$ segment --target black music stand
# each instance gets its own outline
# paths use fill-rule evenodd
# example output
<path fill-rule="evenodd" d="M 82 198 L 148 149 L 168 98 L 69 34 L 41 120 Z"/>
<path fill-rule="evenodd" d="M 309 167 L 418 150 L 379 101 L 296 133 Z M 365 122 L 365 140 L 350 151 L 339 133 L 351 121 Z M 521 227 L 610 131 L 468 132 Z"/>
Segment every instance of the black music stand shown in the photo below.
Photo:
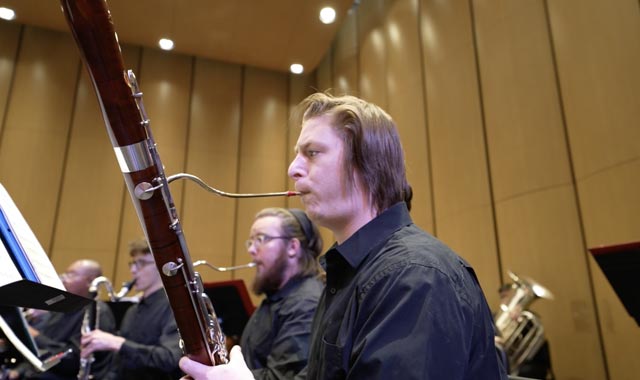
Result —
<path fill-rule="evenodd" d="M 121 301 L 107 302 L 107 303 L 112 312 L 113 313 L 116 325 L 116 331 L 119 331 L 124 316 L 127 310 L 132 306 L 137 303 L 137 301 L 123 300 L 119 300 Z"/>
<path fill-rule="evenodd" d="M 638 292 L 638 285 L 637 277 L 640 272 L 640 241 L 623 244 L 590 248 L 589 250 L 603 272 L 619 298 L 622 302 L 629 315 L 635 319 L 636 323 L 640 326 L 640 292 Z"/>
<path fill-rule="evenodd" d="M 29 280 L 24 279 L 0 287 L 0 305 L 22 307 L 59 312 L 67 312 L 77 310 L 92 302 L 93 300 L 56 288 L 40 283 L 33 282 Z"/>
<path fill-rule="evenodd" d="M 209 282 L 204 284 L 204 291 L 211 300 L 217 315 L 224 334 L 228 337 L 239 339 L 249 318 L 255 309 L 243 280 L 229 280 L 231 281 Z"/>

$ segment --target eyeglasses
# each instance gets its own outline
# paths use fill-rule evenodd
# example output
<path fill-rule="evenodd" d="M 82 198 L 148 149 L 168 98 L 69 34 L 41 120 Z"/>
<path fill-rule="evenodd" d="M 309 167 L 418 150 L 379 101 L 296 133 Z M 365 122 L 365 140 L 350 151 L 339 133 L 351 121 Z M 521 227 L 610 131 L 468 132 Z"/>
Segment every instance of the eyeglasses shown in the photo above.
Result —
<path fill-rule="evenodd" d="M 252 245 L 256 247 L 257 248 L 259 248 L 270 241 L 276 239 L 291 239 L 291 237 L 287 236 L 271 236 L 264 234 L 259 234 L 245 241 L 245 245 L 247 249 L 250 249 Z"/>
<path fill-rule="evenodd" d="M 129 268 L 133 268 L 135 265 L 136 269 L 140 269 L 146 266 L 154 263 L 154 261 L 150 261 L 138 259 L 137 260 L 133 260 L 128 263 Z"/>

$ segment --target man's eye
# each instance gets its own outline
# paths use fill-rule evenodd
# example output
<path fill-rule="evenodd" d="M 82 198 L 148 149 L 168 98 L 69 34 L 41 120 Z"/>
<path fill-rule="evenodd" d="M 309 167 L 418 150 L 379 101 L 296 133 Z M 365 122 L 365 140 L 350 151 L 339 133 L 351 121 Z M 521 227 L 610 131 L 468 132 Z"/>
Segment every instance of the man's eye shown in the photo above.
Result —
<path fill-rule="evenodd" d="M 319 152 L 315 150 L 308 150 L 307 152 L 307 156 L 309 157 L 313 157 L 317 155 Z"/>

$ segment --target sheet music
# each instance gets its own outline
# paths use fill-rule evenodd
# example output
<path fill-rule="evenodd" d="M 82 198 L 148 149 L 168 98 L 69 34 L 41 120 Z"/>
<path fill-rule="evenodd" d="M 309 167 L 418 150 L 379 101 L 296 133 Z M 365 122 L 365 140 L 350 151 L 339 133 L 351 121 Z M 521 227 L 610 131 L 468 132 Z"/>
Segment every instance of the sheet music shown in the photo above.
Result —
<path fill-rule="evenodd" d="M 62 290 L 66 290 L 56 271 L 44 250 L 22 215 L 4 187 L 0 183 L 0 206 L 11 226 L 13 233 L 23 249 L 25 254 L 38 276 L 40 283 Z M 3 245 L 0 251 L 0 262 L 2 266 L 0 270 L 2 277 L 0 280 L 0 285 L 11 283 L 22 279 L 6 248 Z"/>
<path fill-rule="evenodd" d="M 17 281 L 22 280 L 22 276 L 18 271 L 11 258 L 9 253 L 6 249 L 3 244 L 0 244 L 0 287 L 10 283 Z"/>

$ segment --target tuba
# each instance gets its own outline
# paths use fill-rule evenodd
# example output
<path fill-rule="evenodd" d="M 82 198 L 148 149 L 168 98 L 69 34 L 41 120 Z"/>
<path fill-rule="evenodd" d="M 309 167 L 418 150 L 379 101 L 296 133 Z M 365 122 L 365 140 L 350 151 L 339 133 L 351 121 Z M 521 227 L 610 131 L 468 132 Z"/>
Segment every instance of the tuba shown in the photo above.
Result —
<path fill-rule="evenodd" d="M 126 295 L 134 284 L 135 280 L 130 281 L 123 283 L 122 288 L 118 293 L 114 292 L 113 287 L 109 279 L 104 276 L 100 276 L 91 281 L 89 292 L 90 297 L 94 299 L 94 302 L 86 307 L 83 317 L 81 328 L 81 333 L 85 334 L 95 329 L 100 328 L 100 308 L 102 307 L 98 301 L 100 287 L 104 287 L 110 302 L 116 302 L 121 298 Z M 86 358 L 81 358 L 79 371 L 77 377 L 78 380 L 86 380 L 93 379 L 91 372 L 92 363 L 96 360 L 93 354 Z"/>
<path fill-rule="evenodd" d="M 532 280 L 517 275 L 510 271 L 509 275 L 513 281 L 510 287 L 511 294 L 501 301 L 500 309 L 495 317 L 495 324 L 502 341 L 502 348 L 506 355 L 509 366 L 509 371 L 513 374 L 517 373 L 521 365 L 527 360 L 532 359 L 540 349 L 545 341 L 544 328 L 541 323 L 539 317 L 528 310 L 531 304 L 539 298 L 553 300 L 554 296 L 549 290 Z"/>

